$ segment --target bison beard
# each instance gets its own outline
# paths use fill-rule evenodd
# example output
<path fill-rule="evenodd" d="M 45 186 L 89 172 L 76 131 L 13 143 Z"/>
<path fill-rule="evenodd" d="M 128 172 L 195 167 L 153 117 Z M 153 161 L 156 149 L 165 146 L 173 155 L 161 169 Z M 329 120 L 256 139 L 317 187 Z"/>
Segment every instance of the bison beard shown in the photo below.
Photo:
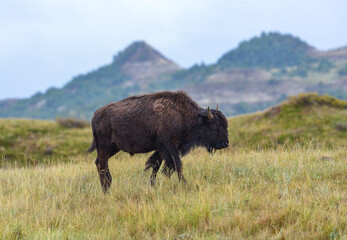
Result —
<path fill-rule="evenodd" d="M 228 147 L 228 143 L 227 122 L 225 117 L 218 109 L 218 105 L 216 110 L 203 109 L 187 95 L 183 92 L 179 91 L 177 92 L 161 92 L 127 98 L 118 102 L 109 104 L 97 110 L 94 114 L 92 121 L 93 136 L 94 138 L 93 143 L 87 152 L 89 153 L 96 149 L 98 155 L 95 162 L 97 167 L 102 187 L 105 193 L 109 189 L 112 179 L 108 166 L 108 159 L 120 151 L 128 152 L 132 155 L 136 153 L 146 153 L 154 150 L 154 153 L 147 159 L 145 170 L 152 168 L 152 173 L 150 179 L 151 186 L 155 184 L 156 176 L 164 159 L 163 173 L 168 176 L 171 176 L 173 172 L 177 172 L 179 180 L 185 182 L 183 174 L 182 163 L 180 157 L 186 155 L 194 146 L 204 146 L 209 152 Z"/>

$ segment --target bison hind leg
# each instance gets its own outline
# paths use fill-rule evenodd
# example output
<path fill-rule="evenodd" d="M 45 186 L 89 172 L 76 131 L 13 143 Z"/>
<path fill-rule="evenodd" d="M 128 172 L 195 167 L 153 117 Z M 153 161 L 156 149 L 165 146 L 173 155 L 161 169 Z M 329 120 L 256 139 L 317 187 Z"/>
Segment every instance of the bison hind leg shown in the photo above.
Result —
<path fill-rule="evenodd" d="M 162 163 L 162 159 L 159 154 L 158 151 L 155 151 L 148 159 L 146 163 L 145 171 L 151 168 L 152 168 L 152 173 L 150 177 L 149 181 L 152 187 L 153 186 L 155 185 L 157 172 L 158 172 Z"/>
<path fill-rule="evenodd" d="M 113 147 L 114 148 L 108 148 L 98 149 L 98 154 L 97 158 L 95 162 L 98 171 L 101 184 L 104 193 L 106 193 L 110 187 L 112 182 L 112 178 L 108 165 L 108 159 L 119 151 L 117 148 Z"/>

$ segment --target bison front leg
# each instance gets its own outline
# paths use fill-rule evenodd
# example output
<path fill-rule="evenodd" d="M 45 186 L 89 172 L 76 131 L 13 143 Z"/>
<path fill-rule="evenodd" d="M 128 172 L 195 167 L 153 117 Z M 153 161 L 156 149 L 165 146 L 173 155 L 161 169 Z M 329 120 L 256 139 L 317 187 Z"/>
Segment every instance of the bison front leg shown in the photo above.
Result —
<path fill-rule="evenodd" d="M 185 183 L 186 183 L 186 181 L 183 174 L 183 168 L 182 163 L 180 158 L 178 149 L 171 147 L 173 148 L 168 147 L 170 148 L 165 148 L 163 152 L 163 157 L 165 160 L 165 165 L 163 171 L 166 175 L 170 176 L 173 171 L 177 171 L 179 181 Z"/>
<path fill-rule="evenodd" d="M 156 181 L 157 172 L 158 172 L 162 163 L 162 159 L 159 154 L 158 151 L 155 151 L 149 158 L 146 163 L 146 167 L 145 170 L 147 170 L 150 168 L 152 168 L 152 173 L 150 177 L 149 181 L 152 187 L 155 185 Z"/>
<path fill-rule="evenodd" d="M 108 167 L 108 154 L 98 154 L 98 156 L 95 163 L 96 163 L 97 169 L 99 174 L 101 185 L 103 189 L 104 193 L 106 193 L 110 187 L 112 182 L 112 178 Z"/>
<path fill-rule="evenodd" d="M 183 167 L 181 162 L 180 168 L 177 169 L 177 173 L 179 181 L 183 183 L 184 184 L 186 184 L 186 180 L 183 174 Z M 180 159 L 179 157 L 179 161 L 181 161 Z"/>

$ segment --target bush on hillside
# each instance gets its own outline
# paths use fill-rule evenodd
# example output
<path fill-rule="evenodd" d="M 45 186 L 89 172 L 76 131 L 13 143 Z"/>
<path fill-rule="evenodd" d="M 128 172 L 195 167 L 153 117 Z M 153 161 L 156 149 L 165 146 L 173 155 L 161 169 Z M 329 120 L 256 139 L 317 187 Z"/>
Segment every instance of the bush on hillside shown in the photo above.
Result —
<path fill-rule="evenodd" d="M 62 118 L 56 117 L 56 120 L 57 124 L 63 127 L 68 128 L 84 128 L 89 126 L 90 125 L 89 122 L 88 122 L 84 120 L 72 118 Z"/>
<path fill-rule="evenodd" d="M 337 122 L 335 126 L 337 130 L 342 131 L 347 131 L 347 122 Z"/>
<path fill-rule="evenodd" d="M 347 107 L 347 102 L 328 95 L 318 95 L 318 93 L 302 93 L 296 96 L 289 96 L 288 99 L 287 104 L 294 106 L 305 106 L 318 105 L 323 106 L 323 105 L 332 107 L 340 109 L 346 109 Z"/>
<path fill-rule="evenodd" d="M 316 69 L 316 71 L 324 73 L 329 72 L 332 67 L 335 66 L 328 60 L 324 59 L 320 61 Z"/>
<path fill-rule="evenodd" d="M 347 75 L 347 63 L 345 66 L 341 68 L 338 72 L 339 75 L 342 76 Z"/>

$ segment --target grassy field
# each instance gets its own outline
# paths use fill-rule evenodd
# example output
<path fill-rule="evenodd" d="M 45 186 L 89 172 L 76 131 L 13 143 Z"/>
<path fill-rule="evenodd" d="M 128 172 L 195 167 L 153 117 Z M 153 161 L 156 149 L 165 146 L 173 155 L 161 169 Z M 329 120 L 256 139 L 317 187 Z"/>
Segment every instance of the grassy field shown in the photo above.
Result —
<path fill-rule="evenodd" d="M 149 172 L 143 171 L 146 154 L 132 157 L 122 153 L 115 159 L 109 160 L 113 181 L 109 194 L 102 193 L 94 162 L 92 157 L 78 156 L 69 163 L 65 163 L 23 168 L 0 169 L 0 238 L 5 239 L 236 239 L 345 239 L 347 235 L 347 148 L 341 148 L 330 150 L 303 148 L 294 148 L 290 150 L 226 151 L 218 152 L 212 156 L 201 149 L 195 150 L 183 159 L 187 185 L 178 184 L 177 175 L 169 179 L 160 173 L 156 188 L 151 188 L 148 184 Z"/>
<path fill-rule="evenodd" d="M 94 162 L 96 154 L 84 155 L 92 139 L 90 127 L 80 128 L 70 128 L 55 122 L 31 120 L 0 119 L 0 239 L 347 239 L 347 103 L 315 96 L 303 95 L 264 112 L 229 119 L 229 130 L 231 147 L 211 155 L 201 149 L 196 149 L 183 158 L 184 173 L 187 180 L 187 185 L 180 184 L 175 174 L 170 179 L 159 173 L 156 187 L 151 188 L 148 183 L 150 172 L 143 171 L 148 154 L 130 156 L 122 152 L 109 160 L 113 181 L 109 194 L 103 195 Z"/>

